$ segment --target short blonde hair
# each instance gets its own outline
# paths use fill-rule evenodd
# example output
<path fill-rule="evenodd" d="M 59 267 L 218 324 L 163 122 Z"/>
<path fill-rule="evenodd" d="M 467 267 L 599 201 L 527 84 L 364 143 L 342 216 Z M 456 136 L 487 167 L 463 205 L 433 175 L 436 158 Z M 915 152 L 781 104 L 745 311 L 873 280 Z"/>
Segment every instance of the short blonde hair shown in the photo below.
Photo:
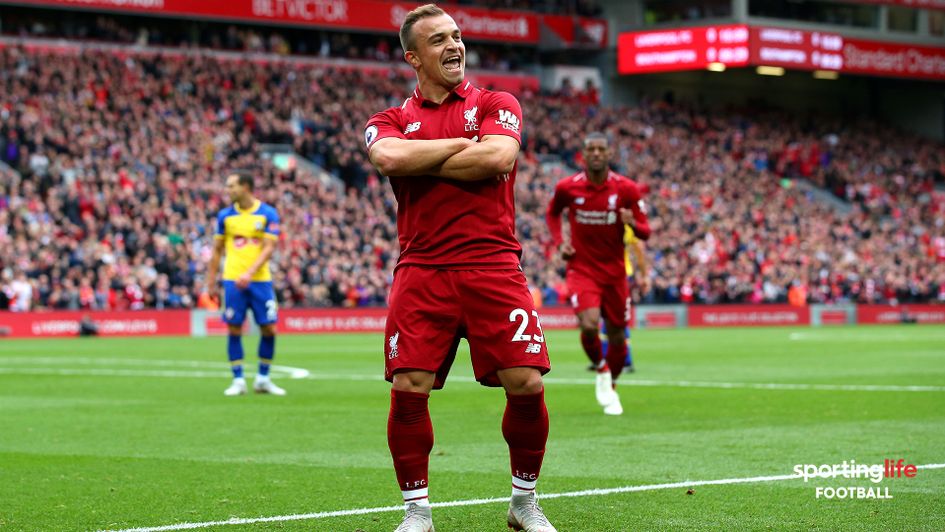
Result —
<path fill-rule="evenodd" d="M 445 11 L 436 5 L 431 3 L 418 7 L 407 13 L 399 31 L 399 35 L 401 46 L 404 51 L 412 50 L 414 45 L 412 29 L 416 22 L 422 19 L 436 16 L 445 15 Z"/>

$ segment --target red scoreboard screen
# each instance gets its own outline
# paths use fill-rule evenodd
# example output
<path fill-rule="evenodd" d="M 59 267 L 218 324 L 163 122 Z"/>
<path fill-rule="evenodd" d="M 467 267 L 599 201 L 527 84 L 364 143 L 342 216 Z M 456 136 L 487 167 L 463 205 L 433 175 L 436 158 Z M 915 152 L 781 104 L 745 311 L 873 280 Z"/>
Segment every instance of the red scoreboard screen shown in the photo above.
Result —
<path fill-rule="evenodd" d="M 738 25 L 723 25 L 625 33 L 618 35 L 618 71 L 622 74 L 636 74 L 704 69 L 716 63 L 731 67 L 742 67 L 752 65 L 774 66 L 797 70 L 827 70 L 853 74 L 945 80 L 945 48 L 844 37 L 840 34 L 787 28 Z"/>

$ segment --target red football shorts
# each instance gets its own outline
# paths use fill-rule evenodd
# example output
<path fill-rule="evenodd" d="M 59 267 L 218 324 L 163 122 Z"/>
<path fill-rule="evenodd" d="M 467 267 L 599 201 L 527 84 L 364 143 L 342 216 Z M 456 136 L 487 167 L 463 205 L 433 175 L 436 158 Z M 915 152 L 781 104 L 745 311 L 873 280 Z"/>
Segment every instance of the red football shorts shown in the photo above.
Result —
<path fill-rule="evenodd" d="M 629 287 L 625 277 L 610 283 L 605 280 L 599 281 L 579 272 L 568 270 L 566 277 L 566 281 L 571 293 L 570 298 L 572 306 L 577 314 L 591 308 L 599 308 L 603 317 L 615 326 L 622 329 L 626 327 L 630 319 L 630 304 Z"/>
<path fill-rule="evenodd" d="M 386 326 L 384 351 L 386 360 L 385 377 L 390 382 L 397 371 L 424 370 L 436 373 L 434 388 L 442 388 L 454 359 L 460 339 L 466 338 L 469 345 L 475 378 L 485 386 L 501 386 L 496 374 L 498 370 L 516 367 L 534 367 L 544 374 L 550 371 L 550 363 L 542 330 L 524 274 L 518 270 L 444 270 L 405 265 L 396 270 L 390 297 L 390 306 Z"/>

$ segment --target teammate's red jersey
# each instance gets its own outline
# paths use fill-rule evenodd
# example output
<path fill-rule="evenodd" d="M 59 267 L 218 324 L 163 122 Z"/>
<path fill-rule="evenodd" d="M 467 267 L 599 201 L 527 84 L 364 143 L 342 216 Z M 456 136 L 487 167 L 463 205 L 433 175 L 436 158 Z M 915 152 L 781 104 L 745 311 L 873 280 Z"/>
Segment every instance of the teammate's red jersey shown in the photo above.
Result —
<path fill-rule="evenodd" d="M 391 177 L 390 182 L 398 203 L 397 223 L 401 252 L 398 266 L 415 265 L 451 269 L 499 269 L 518 268 L 522 248 L 515 237 L 514 182 L 517 169 L 517 163 L 507 179 L 498 177 L 472 182 L 464 182 L 429 176 Z M 486 135 L 506 135 L 520 141 L 523 114 L 519 103 L 511 94 L 478 89 L 465 80 L 440 105 L 422 97 L 418 87 L 402 106 L 390 108 L 373 116 L 366 125 L 365 138 L 368 149 L 379 139 L 389 137 L 411 140 L 426 140 L 463 137 L 477 140 Z"/>
<path fill-rule="evenodd" d="M 547 212 L 547 220 L 556 247 L 562 243 L 561 213 L 567 208 L 571 231 L 571 243 L 575 250 L 574 257 L 568 262 L 568 269 L 584 274 L 593 279 L 620 279 L 625 277 L 624 225 L 621 220 L 620 209 L 629 209 L 633 212 L 636 238 L 647 240 L 651 234 L 638 186 L 632 180 L 610 171 L 606 180 L 598 186 L 593 183 L 582 172 L 558 182 Z"/>

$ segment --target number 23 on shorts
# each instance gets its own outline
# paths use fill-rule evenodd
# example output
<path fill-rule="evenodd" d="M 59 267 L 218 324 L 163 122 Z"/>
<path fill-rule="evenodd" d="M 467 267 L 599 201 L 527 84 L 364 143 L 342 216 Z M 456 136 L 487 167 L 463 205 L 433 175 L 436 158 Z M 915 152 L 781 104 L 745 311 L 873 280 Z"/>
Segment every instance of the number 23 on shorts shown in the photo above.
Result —
<path fill-rule="evenodd" d="M 509 317 L 509 322 L 520 322 L 517 329 L 511 340 L 513 342 L 530 342 L 524 351 L 527 353 L 532 353 L 536 354 L 541 352 L 541 344 L 544 343 L 544 337 L 540 322 L 539 316 L 536 310 L 531 310 L 531 317 L 535 319 L 535 324 L 538 330 L 537 334 L 525 334 L 529 324 L 530 319 L 529 314 L 525 309 L 517 308 L 510 312 Z"/>

